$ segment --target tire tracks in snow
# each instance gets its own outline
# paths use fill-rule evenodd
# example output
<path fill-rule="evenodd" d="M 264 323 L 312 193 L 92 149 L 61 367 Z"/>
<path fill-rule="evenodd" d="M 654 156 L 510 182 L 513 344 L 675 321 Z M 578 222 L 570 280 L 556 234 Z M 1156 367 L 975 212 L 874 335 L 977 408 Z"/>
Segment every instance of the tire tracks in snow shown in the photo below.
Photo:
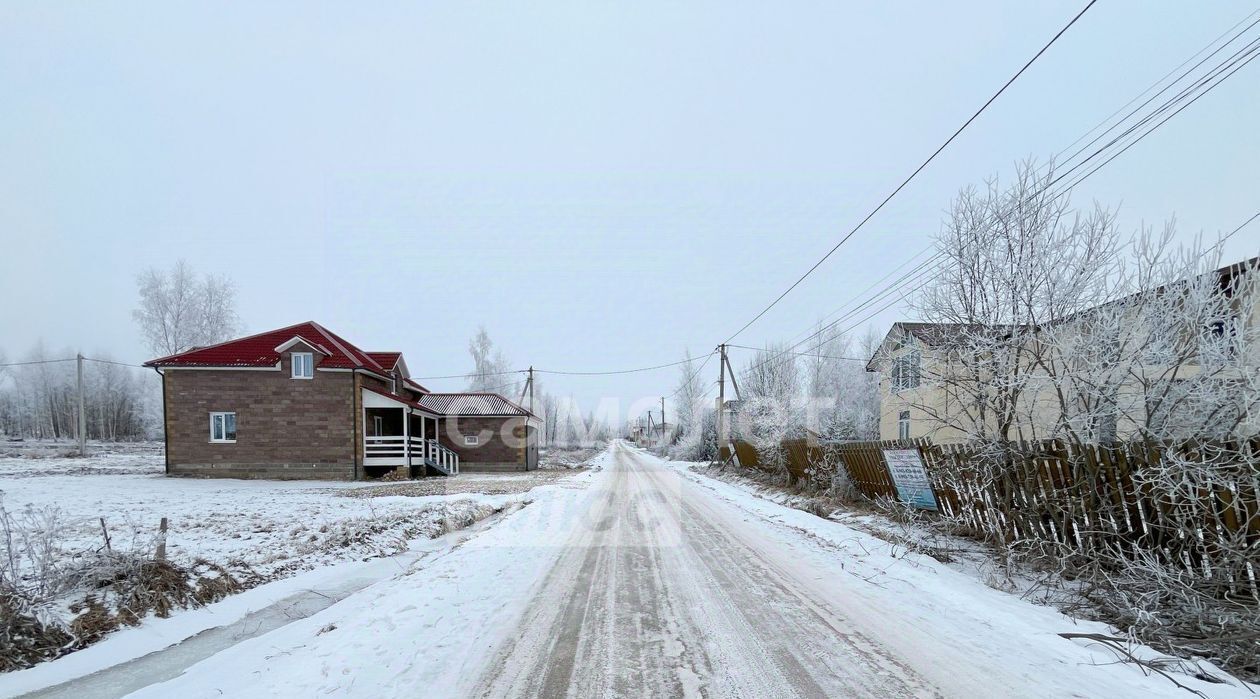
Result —
<path fill-rule="evenodd" d="M 626 696 L 763 697 L 770 696 L 936 696 L 940 693 L 882 647 L 852 630 L 843 617 L 803 591 L 788 571 L 767 558 L 740 528 L 746 518 L 726 511 L 714 495 L 618 444 L 605 486 L 587 520 L 579 524 L 525 614 L 518 632 L 492 660 L 475 693 L 479 696 L 619 697 Z"/>

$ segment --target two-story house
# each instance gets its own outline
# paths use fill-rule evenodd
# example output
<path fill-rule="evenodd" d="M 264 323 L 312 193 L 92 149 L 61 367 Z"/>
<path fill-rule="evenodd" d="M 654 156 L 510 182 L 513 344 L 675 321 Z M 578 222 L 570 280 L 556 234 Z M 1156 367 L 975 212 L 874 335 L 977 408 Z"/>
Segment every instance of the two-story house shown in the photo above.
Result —
<path fill-rule="evenodd" d="M 1072 434 L 1088 441 L 1124 440 L 1151 428 L 1175 438 L 1254 434 L 1259 417 L 1248 406 L 1227 404 L 1253 394 L 1260 309 L 1260 278 L 1256 273 L 1257 257 L 1219 269 L 1190 281 L 1173 283 L 1104 304 L 1049 325 L 993 328 L 942 323 L 900 322 L 893 324 L 865 369 L 880 373 L 881 440 L 929 438 L 938 443 L 961 442 L 981 433 L 1031 441 Z M 996 359 L 975 354 L 1003 344 L 1002 338 L 1009 338 L 1009 356 Z"/>
<path fill-rule="evenodd" d="M 167 474 L 176 475 L 252 478 L 305 478 L 351 480 L 378 477 L 396 471 L 404 475 L 452 475 L 471 470 L 529 470 L 537 467 L 537 417 L 498 393 L 433 393 L 412 379 L 401 352 L 366 352 L 315 322 L 306 322 L 148 361 L 162 377 Z"/>

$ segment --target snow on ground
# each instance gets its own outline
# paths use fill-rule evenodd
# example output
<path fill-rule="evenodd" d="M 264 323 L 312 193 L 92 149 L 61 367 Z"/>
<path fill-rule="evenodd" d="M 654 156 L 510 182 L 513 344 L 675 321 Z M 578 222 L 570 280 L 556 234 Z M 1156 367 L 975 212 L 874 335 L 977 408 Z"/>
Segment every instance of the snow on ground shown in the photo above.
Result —
<path fill-rule="evenodd" d="M 138 628 L 122 630 L 91 647 L 45 665 L 80 671 L 56 670 L 51 676 L 40 668 L 0 676 L 0 694 L 15 675 L 27 675 L 15 685 L 28 689 L 96 670 L 160 648 L 206 628 L 231 621 L 235 609 L 243 615 L 294 591 L 286 580 L 325 580 L 320 571 L 352 571 L 364 560 L 414 550 L 417 542 L 528 501 L 530 489 L 570 477 L 573 473 L 467 474 L 452 478 L 382 484 L 368 483 L 171 478 L 165 476 L 160 445 L 94 446 L 88 458 L 71 458 L 64 443 L 8 449 L 0 459 L 0 504 L 19 524 L 53 516 L 59 563 L 69 563 L 87 551 L 104 547 L 103 518 L 114 551 L 133 549 L 152 555 L 160 520 L 168 517 L 167 557 L 175 563 L 185 565 L 202 558 L 252 578 L 253 582 L 272 581 L 211 606 L 220 611 L 177 610 L 171 619 L 147 618 Z M 66 620 L 72 617 L 66 606 L 83 593 L 76 593 L 47 611 Z M 382 572 L 396 573 L 402 563 L 391 561 Z M 77 655 L 97 660 L 71 661 Z"/>
<path fill-rule="evenodd" d="M 539 464 L 539 468 L 545 470 L 565 470 L 589 467 L 592 460 L 607 452 L 607 445 L 597 442 L 595 446 L 580 447 L 574 448 L 548 447 L 542 450 Z"/>
<path fill-rule="evenodd" d="M 347 497 L 366 498 L 377 498 L 387 496 L 397 496 L 417 497 L 455 495 L 463 493 L 477 493 L 491 495 L 501 495 L 527 492 L 533 488 L 569 477 L 573 471 L 563 470 L 537 470 L 528 472 L 506 473 L 462 473 L 456 478 L 431 478 L 378 485 L 371 487 L 346 490 L 341 494 Z"/>
<path fill-rule="evenodd" d="M 614 588 L 583 589 L 594 580 L 583 565 L 555 577 L 558 564 L 587 559 L 573 550 L 613 530 L 632 538 L 638 517 L 680 517 L 681 532 L 707 530 L 704 541 L 681 544 L 722 561 L 694 569 L 660 568 L 678 553 L 663 552 L 640 568 L 619 568 L 609 580 L 631 592 L 640 586 L 621 578 L 641 576 L 646 589 L 657 574 L 738 579 L 753 570 L 773 571 L 761 584 L 784 585 L 778 595 L 740 594 L 740 583 L 701 584 L 691 591 L 711 590 L 700 602 L 712 608 L 686 624 L 694 635 L 682 640 L 639 638 L 639 643 L 671 672 L 680 654 L 710 654 L 709 674 L 686 674 L 684 688 L 765 683 L 770 675 L 753 676 L 721 659 L 748 656 L 751 635 L 806 653 L 795 660 L 843 676 L 847 667 L 814 663 L 809 654 L 837 644 L 851 644 L 856 655 L 896 658 L 888 677 L 921 677 L 946 696 L 1109 697 L 1186 696 L 1169 680 L 1116 660 L 1108 649 L 1060 638 L 1058 632 L 1108 632 L 1101 624 L 1082 623 L 989 587 L 926 556 L 898 551 L 873 535 L 759 498 L 747 489 L 693 472 L 688 464 L 666 463 L 621 445 L 599 460 L 606 468 L 533 490 L 532 504 L 401 575 L 381 581 L 313 615 L 221 651 L 173 679 L 141 689 L 135 697 L 300 696 L 467 696 L 485 676 L 498 672 L 499 648 L 537 629 L 522 622 L 547 598 L 549 579 L 578 586 L 558 596 L 585 597 L 587 608 L 599 610 Z M 644 623 L 678 631 L 673 619 L 635 619 L 642 610 L 624 607 L 628 625 L 587 624 L 575 616 L 576 633 L 541 640 L 546 653 L 565 658 L 584 646 L 590 634 L 633 640 Z M 824 638 L 783 638 L 774 605 L 798 620 L 829 618 L 842 630 Z M 577 658 L 570 688 L 595 681 L 610 668 L 611 658 Z M 1251 696 L 1245 689 L 1205 683 L 1180 675 L 1177 680 L 1211 697 Z M 703 618 L 765 624 L 742 634 L 719 634 Z M 603 505 L 641 492 L 620 514 Z M 640 678 L 611 692 L 635 697 Z M 796 678 L 807 687 L 809 678 L 802 665 Z M 862 666 L 853 672 L 879 673 L 879 667 Z M 698 616 L 696 611 L 683 607 L 680 615 Z"/>
<path fill-rule="evenodd" d="M 346 493 L 380 486 L 358 482 L 284 481 L 174 478 L 164 476 L 160 452 L 98 454 L 87 458 L 0 459 L 0 503 L 12 514 L 34 509 L 56 512 L 62 535 L 61 544 L 67 555 L 103 545 L 102 517 L 114 547 L 150 546 L 163 517 L 168 518 L 167 555 L 174 562 L 187 564 L 200 557 L 221 564 L 238 560 L 266 578 L 325 565 L 347 558 L 399 551 L 399 534 L 409 533 L 408 539 L 438 531 L 442 518 L 462 516 L 486 497 L 477 493 L 470 478 L 457 495 L 428 497 L 343 497 Z"/>
<path fill-rule="evenodd" d="M 785 506 L 757 492 L 752 482 L 734 483 L 704 475 L 693 462 L 668 462 L 665 466 L 743 512 L 778 526 L 761 531 L 780 545 L 790 564 L 812 572 L 831 569 L 825 588 L 844 591 L 844 612 L 886 646 L 909 660 L 940 686 L 962 692 L 969 688 L 1011 686 L 1039 687 L 1040 696 L 1186 696 L 1173 681 L 1120 659 L 1107 647 L 1089 640 L 1060 638 L 1059 633 L 1117 635 L 1107 624 L 1076 619 L 985 584 L 972 566 L 946 564 L 837 521 Z M 1253 696 L 1241 682 L 1207 663 L 1203 667 L 1231 684 L 1208 683 L 1183 674 L 1172 674 L 1174 680 L 1210 697 Z M 1146 661 L 1177 661 L 1146 646 L 1128 645 L 1126 651 Z M 1082 695 L 1080 687 L 1094 688 Z"/>
<path fill-rule="evenodd" d="M 461 545 L 397 577 L 376 584 L 312 616 L 234 646 L 198 664 L 174 680 L 151 686 L 130 696 L 136 697 L 305 696 L 429 696 L 456 697 L 479 675 L 489 652 L 513 632 L 535 585 L 543 579 L 575 527 L 581 526 L 598 490 L 592 484 L 601 474 L 589 471 L 530 492 L 531 505 L 510 514 Z"/>

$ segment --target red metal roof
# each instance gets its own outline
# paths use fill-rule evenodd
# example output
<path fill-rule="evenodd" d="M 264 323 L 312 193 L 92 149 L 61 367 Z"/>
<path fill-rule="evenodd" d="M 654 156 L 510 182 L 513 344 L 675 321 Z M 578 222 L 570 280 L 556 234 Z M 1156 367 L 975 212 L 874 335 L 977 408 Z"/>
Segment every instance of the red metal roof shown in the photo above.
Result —
<path fill-rule="evenodd" d="M 403 381 L 404 384 L 413 389 L 421 393 L 430 393 L 429 389 L 416 382 L 409 378 L 405 378 Z"/>
<path fill-rule="evenodd" d="M 428 408 L 417 401 L 411 400 L 397 394 L 391 393 L 387 391 L 370 386 L 364 385 L 362 389 L 385 397 L 406 405 L 419 409 L 431 414 L 437 414 L 432 409 Z"/>
<path fill-rule="evenodd" d="M 280 355 L 275 348 L 298 336 L 328 355 L 318 364 L 322 368 L 360 368 L 387 374 L 387 369 L 371 356 L 332 332 L 311 321 L 258 334 L 151 360 L 144 366 L 266 367 L 273 366 L 280 361 Z"/>
<path fill-rule="evenodd" d="M 402 354 L 401 352 L 369 352 L 365 353 L 382 367 L 386 369 L 393 369 L 396 365 Z"/>

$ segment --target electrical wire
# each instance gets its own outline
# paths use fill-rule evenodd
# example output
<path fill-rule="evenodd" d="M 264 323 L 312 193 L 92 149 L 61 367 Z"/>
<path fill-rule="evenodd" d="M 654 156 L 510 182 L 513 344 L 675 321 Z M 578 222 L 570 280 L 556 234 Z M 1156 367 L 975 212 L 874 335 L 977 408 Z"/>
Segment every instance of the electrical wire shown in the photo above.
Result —
<path fill-rule="evenodd" d="M 540 373 L 556 375 L 581 376 L 594 376 L 615 375 L 637 373 L 662 369 L 689 363 L 695 358 L 651 366 L 628 369 L 600 371 L 569 371 L 538 369 L 532 370 L 536 373 Z"/>
<path fill-rule="evenodd" d="M 1095 4 L 1097 0 L 1091 1 L 1061 29 L 1026 63 L 968 119 L 923 162 L 821 258 L 767 306 L 723 342 L 727 345 L 763 316 L 815 271 L 882 209 L 921 172 L 972 123 L 1001 95 L 1070 28 Z"/>
<path fill-rule="evenodd" d="M 804 352 L 784 352 L 781 354 L 814 358 L 866 362 L 870 358 L 851 357 L 830 355 L 816 354 Z M 728 344 L 727 348 L 735 348 L 760 352 L 765 351 L 765 349 L 735 344 Z"/>
<path fill-rule="evenodd" d="M 1163 119 L 1149 128 L 1138 137 L 1130 142 L 1121 149 L 1049 197 L 1048 202 L 1053 201 L 1065 195 L 1089 177 L 1175 116 L 1243 67 L 1257 56 L 1260 49 L 1260 39 L 1254 39 L 1227 59 L 1211 69 L 1206 75 L 1195 79 L 1191 86 L 1182 89 L 1178 94 L 1166 101 L 1150 114 L 1143 118 L 1138 124 L 1147 123 L 1153 115 L 1166 111 L 1179 102 L 1186 102 Z M 928 266 L 943 255 L 939 253 L 927 260 L 880 293 L 870 299 L 866 303 L 875 302 L 880 297 L 921 279 L 936 268 Z M 1200 66 L 1209 58 L 1215 55 L 1257 24 L 1260 20 L 1255 20 L 1245 29 L 1196 64 L 1191 70 L 1184 73 L 1157 94 L 1162 94 L 1170 87 L 1180 81 Z M 825 325 L 811 335 L 792 345 L 788 349 L 792 349 L 822 334 L 847 318 L 852 316 L 855 311 L 861 311 L 862 305 L 847 314 Z M 1084 162 L 1090 160 L 1117 143 L 1136 127 L 1131 125 L 1120 137 L 1114 138 L 1096 150 Z M 1094 139 L 1091 143 L 1095 143 L 1108 133 L 1120 127 L 1127 119 L 1136 114 L 1138 110 L 1134 110 Z M 1201 54 L 1252 16 L 1255 12 L 1219 36 L 1198 52 L 1194 56 Z M 1193 59 L 1194 55 L 1142 93 L 1147 93 Z M 1040 196 L 1047 191 L 1055 184 L 1063 179 L 1066 172 L 1046 184 L 1035 196 Z M 1188 97 L 1203 86 L 1208 86 L 1192 98 Z M 1069 161 L 1084 151 L 1080 149 L 1068 159 Z M 1138 109 L 1148 105 L 1151 100 L 1147 100 Z M 1070 169 L 1075 170 L 1082 163 L 1078 164 Z M 1135 98 L 1128 103 L 1131 104 L 1139 98 Z M 919 252 L 915 257 L 922 254 L 927 250 Z M 991 220 L 990 224 L 996 223 L 996 220 Z M 1123 111 L 1123 107 L 1115 113 Z M 1110 117 L 1102 123 L 1110 121 Z M 1097 130 L 1097 125 L 1092 131 Z M 767 361 L 773 360 L 772 356 Z M 1083 139 L 1078 138 L 1077 142 Z"/>

